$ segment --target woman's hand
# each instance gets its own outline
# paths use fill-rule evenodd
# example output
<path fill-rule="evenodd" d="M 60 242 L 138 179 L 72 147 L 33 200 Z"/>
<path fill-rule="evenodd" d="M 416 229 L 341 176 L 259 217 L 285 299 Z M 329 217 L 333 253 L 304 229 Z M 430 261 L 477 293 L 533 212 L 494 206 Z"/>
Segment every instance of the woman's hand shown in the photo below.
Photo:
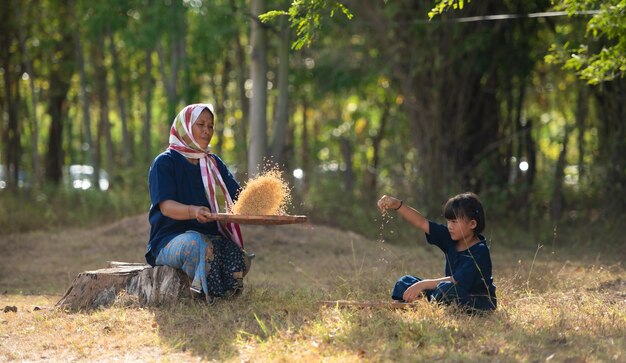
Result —
<path fill-rule="evenodd" d="M 420 281 L 412 285 L 404 292 L 403 296 L 403 300 L 407 302 L 411 302 L 422 296 L 424 289 L 425 291 L 424 281 Z"/>
<path fill-rule="evenodd" d="M 162 214 L 175 220 L 189 220 L 196 219 L 198 222 L 203 223 L 209 222 L 213 220 L 211 217 L 212 213 L 208 207 L 183 204 L 172 200 L 165 200 L 159 204 Z"/>
<path fill-rule="evenodd" d="M 191 205 L 187 207 L 189 208 L 189 213 L 191 217 L 196 219 L 197 221 L 201 223 L 205 223 L 211 221 L 210 216 L 211 216 L 211 212 L 210 211 L 207 207 L 201 206 L 195 206 Z"/>
<path fill-rule="evenodd" d="M 391 196 L 384 195 L 378 200 L 377 204 L 378 208 L 383 212 L 384 212 L 389 209 L 397 210 L 403 205 L 402 201 L 396 198 Z"/>

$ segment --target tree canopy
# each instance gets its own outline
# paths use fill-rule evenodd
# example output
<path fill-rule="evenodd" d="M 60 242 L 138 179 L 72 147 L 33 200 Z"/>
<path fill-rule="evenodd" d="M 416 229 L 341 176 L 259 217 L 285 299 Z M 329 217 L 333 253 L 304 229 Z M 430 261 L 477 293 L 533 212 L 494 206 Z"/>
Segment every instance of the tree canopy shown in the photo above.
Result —
<path fill-rule="evenodd" d="M 624 211 L 626 183 L 624 45 L 624 1 L 437 1 L 433 2 L 308 0 L 263 2 L 264 10 L 242 0 L 190 1 L 149 0 L 107 1 L 8 0 L 2 4 L 0 75 L 1 190 L 35 190 L 52 185 L 66 189 L 69 165 L 90 165 L 94 170 L 90 185 L 98 184 L 100 169 L 110 177 L 110 193 L 141 195 L 150 161 L 166 146 L 170 123 L 183 104 L 212 101 L 216 107 L 216 130 L 211 149 L 223 157 L 242 181 L 264 160 L 275 159 L 292 180 L 297 201 L 321 219 L 335 221 L 338 209 L 353 220 L 370 210 L 353 206 L 368 205 L 382 192 L 408 196 L 435 214 L 447 196 L 467 189 L 480 193 L 502 216 L 523 211 L 523 219 L 589 220 Z"/>

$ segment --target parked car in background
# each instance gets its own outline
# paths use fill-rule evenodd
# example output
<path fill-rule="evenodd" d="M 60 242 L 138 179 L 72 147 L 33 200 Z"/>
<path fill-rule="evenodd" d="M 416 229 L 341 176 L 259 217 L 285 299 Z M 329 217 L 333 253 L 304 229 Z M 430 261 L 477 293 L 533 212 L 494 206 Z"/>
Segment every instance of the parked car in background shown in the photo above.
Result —
<path fill-rule="evenodd" d="M 83 190 L 94 189 L 93 180 L 94 167 L 88 165 L 84 165 L 74 164 L 63 168 L 63 185 L 74 189 Z M 98 186 L 100 190 L 105 191 L 109 189 L 109 176 L 107 172 L 101 169 L 99 177 Z M 31 183 L 29 175 L 24 171 L 20 171 L 18 178 L 18 188 L 31 188 Z M 7 185 L 7 172 L 4 165 L 0 164 L 0 190 L 6 189 Z"/>
<path fill-rule="evenodd" d="M 73 164 L 65 168 L 64 173 L 64 177 L 65 183 L 75 189 L 83 190 L 94 189 L 93 180 L 94 168 L 90 165 Z M 107 172 L 101 169 L 99 177 L 98 186 L 100 190 L 105 191 L 109 189 L 109 176 Z"/>
<path fill-rule="evenodd" d="M 20 171 L 18 174 L 18 188 L 28 188 L 31 186 L 30 179 L 28 175 L 25 171 Z M 7 186 L 7 181 L 6 179 L 8 174 L 5 166 L 1 164 L 0 165 L 0 190 L 5 189 Z"/>

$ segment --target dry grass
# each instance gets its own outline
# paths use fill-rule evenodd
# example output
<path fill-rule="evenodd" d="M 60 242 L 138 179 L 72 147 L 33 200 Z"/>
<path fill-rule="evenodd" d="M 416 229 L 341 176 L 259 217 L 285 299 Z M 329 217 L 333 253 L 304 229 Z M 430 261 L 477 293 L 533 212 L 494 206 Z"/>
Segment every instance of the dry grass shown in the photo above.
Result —
<path fill-rule="evenodd" d="M 190 302 L 164 308 L 143 308 L 115 307 L 91 313 L 68 314 L 51 308 L 77 272 L 104 266 L 106 260 L 141 261 L 148 230 L 143 216 L 91 231 L 73 230 L 57 235 L 29 234 L 0 237 L 0 285 L 6 292 L 0 296 L 0 307 L 15 306 L 18 312 L 0 312 L 0 361 L 210 361 L 291 362 L 422 361 L 439 360 L 451 362 L 493 361 L 607 362 L 626 360 L 626 274 L 621 263 L 623 256 L 590 254 L 593 258 L 566 250 L 548 251 L 544 248 L 493 248 L 500 307 L 495 313 L 484 316 L 469 316 L 424 302 L 411 309 L 340 309 L 318 306 L 317 301 L 325 299 L 386 300 L 396 277 L 408 273 L 437 277 L 443 271 L 442 258 L 437 251 L 424 243 L 399 246 L 364 238 L 354 233 L 314 225 L 264 226 L 244 226 L 248 250 L 257 254 L 242 297 L 232 301 L 221 301 L 212 307 Z"/>
<path fill-rule="evenodd" d="M 276 169 L 272 169 L 262 173 L 255 177 L 247 181 L 232 209 L 232 214 L 243 215 L 272 215 L 285 214 L 287 208 L 291 200 L 290 195 L 290 189 L 287 183 L 282 177 L 280 170 Z"/>

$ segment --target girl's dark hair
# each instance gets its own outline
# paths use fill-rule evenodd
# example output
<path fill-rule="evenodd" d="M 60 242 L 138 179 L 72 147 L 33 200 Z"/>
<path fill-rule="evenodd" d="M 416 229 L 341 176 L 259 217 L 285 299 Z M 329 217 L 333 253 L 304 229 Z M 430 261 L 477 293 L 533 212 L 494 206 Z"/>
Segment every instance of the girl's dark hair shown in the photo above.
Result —
<path fill-rule="evenodd" d="M 475 235 L 482 233 L 485 227 L 485 213 L 482 205 L 477 195 L 470 192 L 459 194 L 449 199 L 444 206 L 444 217 L 449 220 L 454 220 L 460 218 L 466 218 L 470 220 L 475 220 L 477 224 L 474 230 Z"/>

